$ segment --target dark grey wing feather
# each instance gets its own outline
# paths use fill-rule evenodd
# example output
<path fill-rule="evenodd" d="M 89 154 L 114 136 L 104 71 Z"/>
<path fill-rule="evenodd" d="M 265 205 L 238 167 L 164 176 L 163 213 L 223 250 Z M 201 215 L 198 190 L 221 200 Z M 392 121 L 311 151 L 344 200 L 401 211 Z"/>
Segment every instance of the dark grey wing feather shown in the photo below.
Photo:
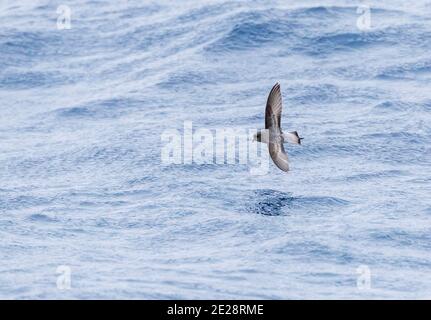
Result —
<path fill-rule="evenodd" d="M 290 171 L 289 170 L 288 157 L 284 149 L 284 147 L 281 141 L 276 141 L 278 142 L 273 141 L 275 142 L 271 142 L 268 144 L 269 148 L 269 152 L 272 159 L 278 168 L 286 172 Z"/>
<path fill-rule="evenodd" d="M 268 142 L 269 152 L 271 157 L 277 167 L 285 172 L 289 171 L 288 157 L 285 151 L 283 144 L 283 140 L 281 136 L 281 127 L 280 129 L 281 122 L 282 102 L 282 98 L 279 83 L 276 83 L 272 89 L 268 97 L 266 108 L 265 117 L 265 128 L 269 130 L 269 144 Z"/>
<path fill-rule="evenodd" d="M 265 117 L 265 128 L 268 129 L 271 127 L 280 128 L 281 122 L 282 102 L 282 98 L 280 88 L 280 84 L 276 83 L 272 89 L 268 97 L 266 108 Z"/>

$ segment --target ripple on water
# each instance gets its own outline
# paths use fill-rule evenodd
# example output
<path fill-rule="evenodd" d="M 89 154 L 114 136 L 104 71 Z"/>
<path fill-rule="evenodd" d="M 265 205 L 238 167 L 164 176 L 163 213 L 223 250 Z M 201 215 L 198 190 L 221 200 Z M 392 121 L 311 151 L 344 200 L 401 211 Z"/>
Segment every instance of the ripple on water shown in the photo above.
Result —
<path fill-rule="evenodd" d="M 44 214 L 37 213 L 29 216 L 27 220 L 31 221 L 32 222 L 57 222 L 57 219 L 56 219 Z"/>
<path fill-rule="evenodd" d="M 312 196 L 293 196 L 293 194 L 270 189 L 265 189 L 261 190 L 256 190 L 253 192 L 253 196 L 250 200 L 251 205 L 246 207 L 248 212 L 270 216 L 288 215 L 295 212 L 301 212 L 301 209 L 309 210 L 314 210 L 318 209 L 323 210 L 348 205 L 349 201 L 334 197 Z"/>
<path fill-rule="evenodd" d="M 84 105 L 67 107 L 58 109 L 52 113 L 60 120 L 77 119 L 93 119 L 95 120 L 103 118 L 117 118 L 139 107 L 142 102 L 138 100 L 134 99 L 126 98 L 111 98 L 113 99 L 108 99 L 88 102 Z"/>

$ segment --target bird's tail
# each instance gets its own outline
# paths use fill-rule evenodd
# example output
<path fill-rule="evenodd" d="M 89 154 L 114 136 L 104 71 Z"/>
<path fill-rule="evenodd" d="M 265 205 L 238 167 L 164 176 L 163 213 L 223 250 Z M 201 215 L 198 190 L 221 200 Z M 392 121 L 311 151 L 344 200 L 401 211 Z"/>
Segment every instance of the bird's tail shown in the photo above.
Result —
<path fill-rule="evenodd" d="M 283 133 L 284 140 L 287 142 L 295 144 L 301 144 L 301 140 L 304 138 L 299 137 L 297 131 L 292 131 L 294 132 Z"/>

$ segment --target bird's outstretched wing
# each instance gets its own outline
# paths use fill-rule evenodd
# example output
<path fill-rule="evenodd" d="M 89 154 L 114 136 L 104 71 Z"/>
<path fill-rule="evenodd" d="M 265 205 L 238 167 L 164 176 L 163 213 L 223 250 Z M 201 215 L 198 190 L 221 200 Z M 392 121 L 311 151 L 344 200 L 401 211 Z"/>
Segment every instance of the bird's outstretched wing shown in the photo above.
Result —
<path fill-rule="evenodd" d="M 274 141 L 275 142 L 271 142 L 268 144 L 269 150 L 270 155 L 273 161 L 279 169 L 284 170 L 282 171 L 288 172 L 289 170 L 288 157 L 284 149 L 284 147 L 280 140 L 276 142 Z"/>
<path fill-rule="evenodd" d="M 278 129 L 280 129 L 281 122 L 282 102 L 282 98 L 280 88 L 280 84 L 276 83 L 272 89 L 268 97 L 266 108 L 265 117 L 265 128 L 268 129 L 271 127 Z"/>
<path fill-rule="evenodd" d="M 265 117 L 265 128 L 269 130 L 269 141 L 268 145 L 271 158 L 278 168 L 286 172 L 289 171 L 288 157 L 284 149 L 281 128 L 282 97 L 279 83 L 276 83 L 272 89 L 268 97 L 266 108 Z"/>

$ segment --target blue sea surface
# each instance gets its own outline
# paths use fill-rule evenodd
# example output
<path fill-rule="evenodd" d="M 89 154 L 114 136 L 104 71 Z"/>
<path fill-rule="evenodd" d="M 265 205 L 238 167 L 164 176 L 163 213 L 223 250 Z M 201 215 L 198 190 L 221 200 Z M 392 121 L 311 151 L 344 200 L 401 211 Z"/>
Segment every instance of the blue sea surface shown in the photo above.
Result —
<path fill-rule="evenodd" d="M 0 11 L 0 298 L 11 299 L 318 299 L 418 299 L 431 298 L 431 1 L 253 1 L 193 0 L 169 1 L 24 0 L 1 0 Z M 284 105 L 281 125 L 287 131 L 297 130 L 304 139 L 302 146 L 286 145 L 292 171 L 283 173 L 271 162 L 268 175 L 251 175 L 247 164 L 164 165 L 161 158 L 163 131 L 182 128 L 185 121 L 192 121 L 194 128 L 263 128 L 266 97 L 276 81 L 281 83 Z M 71 11 L 71 29 L 59 29 L 59 5 L 67 5 Z M 357 26 L 364 2 L 370 6 L 371 27 L 364 30 Z M 62 265 L 70 269 L 70 287 L 61 287 Z"/>

